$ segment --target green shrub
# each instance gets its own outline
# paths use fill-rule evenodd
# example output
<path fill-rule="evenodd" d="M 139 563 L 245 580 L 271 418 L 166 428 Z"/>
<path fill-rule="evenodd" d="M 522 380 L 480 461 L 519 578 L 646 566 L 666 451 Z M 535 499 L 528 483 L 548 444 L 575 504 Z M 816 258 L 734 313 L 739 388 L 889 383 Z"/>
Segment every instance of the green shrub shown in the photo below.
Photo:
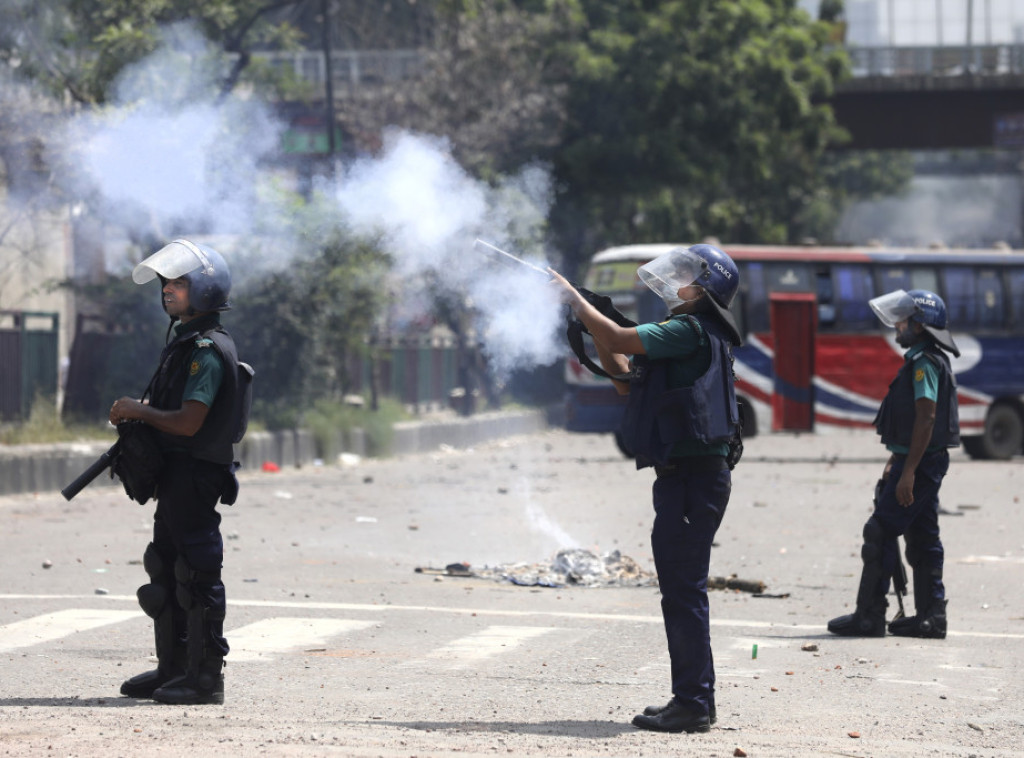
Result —
<path fill-rule="evenodd" d="M 316 444 L 318 457 L 326 461 L 334 461 L 343 450 L 343 440 L 347 440 L 353 429 L 361 429 L 366 433 L 367 453 L 372 456 L 385 455 L 390 449 L 393 436 L 392 428 L 395 423 L 409 417 L 396 399 L 384 398 L 379 403 L 378 410 L 372 411 L 365 399 L 362 405 L 332 400 L 317 400 L 312 408 L 304 413 L 298 426 L 311 430 Z"/>
<path fill-rule="evenodd" d="M 31 407 L 28 418 L 21 422 L 10 425 L 0 430 L 0 444 L 16 445 L 23 444 L 44 444 L 84 440 L 107 439 L 112 440 L 114 432 L 105 424 L 86 425 L 82 424 L 66 425 L 60 418 L 53 398 L 42 395 L 37 395 Z"/>

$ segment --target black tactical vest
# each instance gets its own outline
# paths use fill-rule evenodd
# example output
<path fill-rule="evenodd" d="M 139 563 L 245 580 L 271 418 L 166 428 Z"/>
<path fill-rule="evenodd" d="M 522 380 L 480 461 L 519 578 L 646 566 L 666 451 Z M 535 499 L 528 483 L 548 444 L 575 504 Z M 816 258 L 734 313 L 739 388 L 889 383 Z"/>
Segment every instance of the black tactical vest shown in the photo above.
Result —
<path fill-rule="evenodd" d="M 686 440 L 699 440 L 706 443 L 726 442 L 732 439 L 739 426 L 739 413 L 735 397 L 733 363 L 731 344 L 720 326 L 714 319 L 701 315 L 686 316 L 698 322 L 710 342 L 712 355 L 708 370 L 690 387 L 669 389 L 669 370 L 673 359 L 651 360 L 642 355 L 634 356 L 634 371 L 630 379 L 630 390 L 620 432 L 624 446 L 635 454 L 638 468 L 654 465 L 667 465 L 674 444 Z"/>
<path fill-rule="evenodd" d="M 233 463 L 233 443 L 241 441 L 247 426 L 251 392 L 252 369 L 239 361 L 232 338 L 217 322 L 211 323 L 200 316 L 196 329 L 186 330 L 165 347 L 161 355 L 159 368 L 150 385 L 150 403 L 155 409 L 176 410 L 182 407 L 184 391 L 189 374 L 188 370 L 197 339 L 209 338 L 223 363 L 224 370 L 220 387 L 202 426 L 193 437 L 156 432 L 161 445 L 165 449 L 185 450 L 195 458 L 225 464 Z"/>
<path fill-rule="evenodd" d="M 913 381 L 915 360 L 929 360 L 939 368 L 939 385 L 936 403 L 936 418 L 929 447 L 957 447 L 960 443 L 957 394 L 955 378 L 951 369 L 948 357 L 935 344 L 930 344 L 913 359 L 906 359 L 892 382 L 875 418 L 874 423 L 883 444 L 909 447 L 916 414 Z"/>

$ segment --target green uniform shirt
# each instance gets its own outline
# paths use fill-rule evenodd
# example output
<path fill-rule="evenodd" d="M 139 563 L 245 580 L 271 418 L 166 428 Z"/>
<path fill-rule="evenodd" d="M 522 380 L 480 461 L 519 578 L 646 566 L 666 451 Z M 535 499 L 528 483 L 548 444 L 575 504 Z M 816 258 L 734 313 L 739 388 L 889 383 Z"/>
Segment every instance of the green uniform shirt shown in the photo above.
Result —
<path fill-rule="evenodd" d="M 222 381 L 224 372 L 223 363 L 211 339 L 198 336 L 187 367 L 188 376 L 183 394 L 182 401 L 195 400 L 211 408 Z M 176 337 L 193 330 L 196 326 L 192 321 L 187 324 L 177 324 L 174 328 Z M 214 321 L 219 322 L 217 315 L 213 314 Z M 212 317 L 208 316 L 203 318 L 205 327 L 205 321 Z"/>
<path fill-rule="evenodd" d="M 905 354 L 905 359 L 909 359 L 913 362 L 912 375 L 915 402 L 922 398 L 937 402 L 939 389 L 939 370 L 932 361 L 923 354 L 925 343 L 921 342 L 911 347 Z M 906 455 L 909 451 L 909 446 L 891 444 L 886 446 L 890 452 Z M 929 446 L 928 451 L 944 449 L 941 447 Z"/>
<path fill-rule="evenodd" d="M 690 387 L 709 369 L 712 357 L 711 344 L 703 329 L 696 322 L 684 316 L 675 316 L 663 322 L 638 325 L 636 328 L 647 357 L 652 360 L 670 360 L 669 375 L 669 388 Z M 698 440 L 684 440 L 676 443 L 672 451 L 672 457 L 704 455 L 719 455 L 724 456 L 728 454 L 728 443 L 704 443 Z"/>

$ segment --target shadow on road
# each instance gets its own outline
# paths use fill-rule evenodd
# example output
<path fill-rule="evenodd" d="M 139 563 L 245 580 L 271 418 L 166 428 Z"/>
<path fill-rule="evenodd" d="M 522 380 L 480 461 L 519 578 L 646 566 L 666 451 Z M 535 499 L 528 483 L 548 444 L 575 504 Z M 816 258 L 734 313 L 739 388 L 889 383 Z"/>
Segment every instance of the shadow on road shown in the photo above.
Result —
<path fill-rule="evenodd" d="M 60 707 L 95 708 L 112 707 L 117 708 L 160 705 L 151 700 L 139 699 L 124 697 L 100 697 L 90 698 L 68 697 L 43 697 L 27 698 L 9 697 L 0 699 L 0 708 L 7 707 Z"/>
<path fill-rule="evenodd" d="M 586 721 L 564 720 L 532 723 L 501 721 L 490 722 L 484 721 L 455 721 L 449 722 L 431 721 L 399 722 L 379 721 L 383 725 L 426 731 L 482 732 L 495 733 L 528 734 L 597 739 L 607 739 L 624 733 L 638 731 L 631 724 L 611 721 Z"/>

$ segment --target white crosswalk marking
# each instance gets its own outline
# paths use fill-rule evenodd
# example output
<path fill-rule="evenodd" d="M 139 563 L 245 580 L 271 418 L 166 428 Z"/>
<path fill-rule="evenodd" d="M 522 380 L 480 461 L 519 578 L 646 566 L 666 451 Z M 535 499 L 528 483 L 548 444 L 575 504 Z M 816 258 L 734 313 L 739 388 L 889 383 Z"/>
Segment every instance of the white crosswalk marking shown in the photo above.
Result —
<path fill-rule="evenodd" d="M 329 639 L 338 635 L 363 629 L 374 625 L 374 621 L 348 620 L 344 619 L 275 617 L 266 619 L 226 632 L 230 648 L 229 659 L 233 662 L 265 659 L 276 653 L 324 646 Z"/>
<path fill-rule="evenodd" d="M 556 627 L 516 626 L 491 626 L 482 631 L 456 640 L 431 652 L 426 658 L 447 662 L 449 668 L 463 668 L 491 657 L 511 650 L 528 640 L 556 631 Z"/>
<path fill-rule="evenodd" d="M 53 641 L 71 634 L 125 621 L 143 615 L 138 611 L 107 610 L 91 609 L 67 609 L 27 619 L 0 627 L 0 653 Z"/>

